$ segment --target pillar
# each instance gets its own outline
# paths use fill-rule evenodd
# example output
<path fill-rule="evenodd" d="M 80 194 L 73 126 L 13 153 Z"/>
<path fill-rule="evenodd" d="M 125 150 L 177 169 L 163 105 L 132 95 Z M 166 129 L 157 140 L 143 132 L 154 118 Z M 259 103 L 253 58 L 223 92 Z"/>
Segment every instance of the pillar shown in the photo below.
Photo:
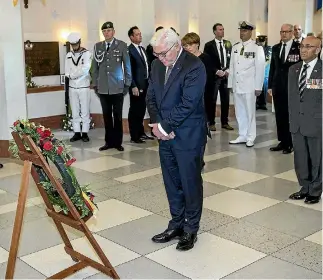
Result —
<path fill-rule="evenodd" d="M 268 0 L 268 41 L 269 45 L 273 45 L 278 43 L 280 39 L 280 35 L 279 32 L 282 24 L 287 23 L 293 24 L 297 24 L 301 25 L 303 29 L 305 34 L 312 31 L 313 26 L 314 0 L 283 0 L 285 1 L 277 0 Z"/>
<path fill-rule="evenodd" d="M 25 75 L 24 52 L 24 46 L 21 9 L 23 9 L 23 1 L 19 1 L 16 7 L 13 6 L 12 1 L 1 1 L 0 18 L 2 23 L 6 23 L 0 25 L 0 110 L 1 114 L 0 123 L 0 156 L 8 156 L 7 150 L 9 141 L 12 137 L 10 127 L 17 118 L 27 119 L 27 109 L 26 92 Z"/>

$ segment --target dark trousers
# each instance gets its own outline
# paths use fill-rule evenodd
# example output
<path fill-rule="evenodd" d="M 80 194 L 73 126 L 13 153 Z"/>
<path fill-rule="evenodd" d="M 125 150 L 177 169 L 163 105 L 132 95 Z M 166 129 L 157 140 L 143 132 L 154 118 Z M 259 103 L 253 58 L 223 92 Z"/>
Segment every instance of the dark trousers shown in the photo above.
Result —
<path fill-rule="evenodd" d="M 146 94 L 146 90 L 142 92 L 140 92 L 139 96 L 134 96 L 131 91 L 130 94 L 130 106 L 128 116 L 128 120 L 131 139 L 132 140 L 138 140 L 145 134 L 143 122 L 146 110 L 146 100 L 145 102 Z"/>
<path fill-rule="evenodd" d="M 100 100 L 102 108 L 105 127 L 105 140 L 106 144 L 112 147 L 119 147 L 122 145 L 123 135 L 122 112 L 124 98 L 123 94 L 115 94 L 111 95 L 107 94 L 100 94 Z"/>
<path fill-rule="evenodd" d="M 263 86 L 261 94 L 258 97 L 257 95 L 257 100 L 256 102 L 257 106 L 266 106 L 266 97 L 265 86 Z"/>
<path fill-rule="evenodd" d="M 289 125 L 289 118 L 288 101 L 288 97 L 287 92 L 277 90 L 273 89 L 273 97 L 275 112 L 276 121 L 277 133 L 278 140 L 280 141 L 283 148 L 288 148 L 293 146 L 292 141 Z"/>
<path fill-rule="evenodd" d="M 192 233 L 197 233 L 199 226 L 202 212 L 203 196 L 203 185 L 201 173 L 202 169 L 202 162 L 205 146 L 192 150 L 180 150 L 174 149 L 170 141 L 160 141 L 159 152 L 163 178 L 170 207 L 170 211 L 172 218 L 168 225 L 168 229 L 183 228 L 185 232 Z"/>
<path fill-rule="evenodd" d="M 211 94 L 206 94 L 205 97 L 205 106 L 207 117 L 207 118 L 209 125 L 215 125 L 216 109 L 216 104 L 217 100 L 218 92 L 220 92 L 221 110 L 221 124 L 223 125 L 228 124 L 229 102 L 229 91 L 227 87 L 227 79 L 217 79 L 215 83 L 214 91 L 213 95 Z"/>
<path fill-rule="evenodd" d="M 322 192 L 322 137 L 310 137 L 304 136 L 299 132 L 292 134 L 293 138 L 294 150 L 294 161 L 295 169 L 298 180 L 301 187 L 301 192 L 308 195 L 313 196 L 321 196 Z"/>

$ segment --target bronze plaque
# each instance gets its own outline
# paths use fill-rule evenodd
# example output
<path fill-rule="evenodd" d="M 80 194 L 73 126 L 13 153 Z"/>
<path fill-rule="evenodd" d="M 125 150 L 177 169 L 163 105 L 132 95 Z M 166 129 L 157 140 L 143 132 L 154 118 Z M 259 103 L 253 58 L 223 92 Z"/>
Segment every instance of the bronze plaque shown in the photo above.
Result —
<path fill-rule="evenodd" d="M 25 61 L 26 65 L 30 66 L 32 70 L 33 76 L 43 76 L 56 75 L 60 75 L 60 69 L 59 46 L 59 42 L 32 42 L 33 46 L 31 50 L 25 50 Z"/>

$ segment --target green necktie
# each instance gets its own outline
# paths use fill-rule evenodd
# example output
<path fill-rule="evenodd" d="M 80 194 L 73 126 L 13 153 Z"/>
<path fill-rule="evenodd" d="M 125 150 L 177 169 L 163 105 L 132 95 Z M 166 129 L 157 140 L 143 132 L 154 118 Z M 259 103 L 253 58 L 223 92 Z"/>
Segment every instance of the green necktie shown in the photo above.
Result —
<path fill-rule="evenodd" d="M 242 46 L 240 53 L 241 57 L 244 53 L 244 46 Z"/>

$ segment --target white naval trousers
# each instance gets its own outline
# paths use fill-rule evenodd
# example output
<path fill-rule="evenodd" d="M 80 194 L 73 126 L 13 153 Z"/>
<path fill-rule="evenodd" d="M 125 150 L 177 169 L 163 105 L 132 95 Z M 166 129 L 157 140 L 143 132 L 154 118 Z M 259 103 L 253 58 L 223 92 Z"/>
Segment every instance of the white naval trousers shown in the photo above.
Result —
<path fill-rule="evenodd" d="M 72 117 L 73 129 L 75 133 L 77 132 L 81 132 L 81 121 L 82 123 L 82 132 L 86 133 L 89 131 L 90 125 L 90 88 L 80 88 L 78 89 L 70 87 L 69 90 L 69 95 L 72 113 Z"/>
<path fill-rule="evenodd" d="M 234 98 L 235 112 L 236 118 L 238 123 L 239 137 L 247 141 L 254 141 L 256 137 L 256 116 L 255 118 L 256 110 L 256 99 L 255 92 L 250 93 L 233 93 Z"/>

